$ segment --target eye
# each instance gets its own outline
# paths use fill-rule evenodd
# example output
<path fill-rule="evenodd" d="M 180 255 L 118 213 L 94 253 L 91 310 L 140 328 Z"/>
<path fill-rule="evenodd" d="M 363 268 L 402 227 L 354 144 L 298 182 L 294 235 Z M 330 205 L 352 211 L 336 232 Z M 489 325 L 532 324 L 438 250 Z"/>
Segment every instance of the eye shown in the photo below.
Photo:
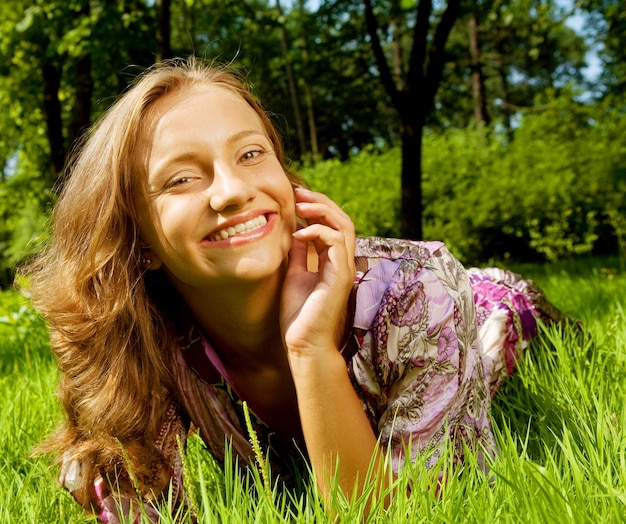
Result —
<path fill-rule="evenodd" d="M 253 163 L 258 160 L 259 160 L 265 151 L 259 148 L 260 149 L 251 149 L 243 153 L 243 154 L 240 158 L 240 162 L 245 163 Z"/>
<path fill-rule="evenodd" d="M 177 188 L 187 184 L 193 181 L 193 177 L 187 176 L 179 176 L 169 181 L 166 186 L 166 189 L 175 188 Z"/>

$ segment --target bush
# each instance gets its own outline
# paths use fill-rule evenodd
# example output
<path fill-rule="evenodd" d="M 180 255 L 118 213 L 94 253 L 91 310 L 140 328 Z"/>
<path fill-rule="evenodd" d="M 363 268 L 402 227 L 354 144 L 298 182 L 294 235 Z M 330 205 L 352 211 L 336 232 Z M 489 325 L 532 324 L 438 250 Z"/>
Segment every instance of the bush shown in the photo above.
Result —
<path fill-rule="evenodd" d="M 22 294 L 12 290 L 0 291 L 0 377 L 8 375 L 18 370 L 28 370 L 43 357 L 50 360 L 51 356 L 49 349 L 49 336 L 45 322 L 41 315 L 33 309 L 27 297 Z"/>
<path fill-rule="evenodd" d="M 612 212 L 623 216 L 626 188 L 626 150 L 620 138 L 626 128 L 624 117 L 599 108 L 573 104 L 567 100 L 556 98 L 545 103 L 548 108 L 540 113 L 526 115 L 511 144 L 505 146 L 496 134 L 486 134 L 475 130 L 449 131 L 443 136 L 430 138 L 425 147 L 424 170 L 426 174 L 424 186 L 427 214 L 425 230 L 428 234 L 439 232 L 463 259 L 473 262 L 506 257 L 525 260 L 541 258 L 552 260 L 597 250 L 617 251 L 616 231 L 610 219 Z M 465 167 L 454 173 L 449 169 L 449 165 Z M 446 178 L 444 192 L 440 192 L 441 178 Z"/>
<path fill-rule="evenodd" d="M 48 221 L 46 211 L 53 194 L 48 186 L 48 181 L 43 177 L 35 177 L 26 173 L 16 173 L 0 184 L 0 251 L 0 287 L 4 288 L 12 286 L 14 268 L 38 251 L 48 237 Z"/>
<path fill-rule="evenodd" d="M 626 233 L 622 225 L 626 223 L 626 147 L 621 138 L 626 132 L 626 117 L 610 109 L 573 103 L 569 97 L 555 97 L 544 101 L 542 112 L 525 115 L 512 143 L 508 144 L 497 132 L 482 129 L 448 130 L 441 134 L 425 134 L 423 148 L 424 238 L 444 240 L 456 255 L 466 263 L 476 264 L 495 259 L 511 259 L 523 261 L 550 260 L 592 252 L 616 252 Z M 302 168 L 302 173 L 314 189 L 324 192 L 340 204 L 352 217 L 359 235 L 399 236 L 400 199 L 400 150 L 396 148 L 386 152 L 364 151 L 344 163 L 331 160 Z"/>

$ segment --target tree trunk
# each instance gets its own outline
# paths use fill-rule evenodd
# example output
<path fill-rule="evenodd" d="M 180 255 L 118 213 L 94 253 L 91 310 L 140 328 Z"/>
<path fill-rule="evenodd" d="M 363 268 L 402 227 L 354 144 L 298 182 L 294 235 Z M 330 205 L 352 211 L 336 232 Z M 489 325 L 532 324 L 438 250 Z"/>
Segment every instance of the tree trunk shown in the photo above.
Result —
<path fill-rule="evenodd" d="M 378 23 L 372 7 L 372 0 L 363 0 L 366 24 L 374 56 L 382 83 L 398 113 L 402 125 L 401 210 L 401 235 L 406 238 L 421 239 L 423 231 L 422 220 L 423 213 L 421 180 L 422 176 L 421 167 L 422 136 L 426 118 L 434 109 L 436 94 L 442 79 L 444 66 L 446 61 L 445 46 L 453 26 L 460 14 L 460 0 L 449 0 L 432 35 L 430 35 L 433 4 L 432 0 L 418 0 L 412 45 L 406 74 L 406 78 L 394 79 L 394 75 L 390 67 L 378 34 Z M 394 62 L 395 73 L 403 70 Z"/>
<path fill-rule="evenodd" d="M 513 138 L 513 134 L 511 120 L 511 107 L 509 90 L 508 73 L 504 63 L 505 59 L 503 54 L 500 54 L 498 73 L 500 79 L 501 89 L 503 124 L 505 128 L 507 136 L 509 140 Z"/>
<path fill-rule="evenodd" d="M 171 0 L 155 0 L 156 12 L 156 62 L 160 62 L 172 56 L 171 43 Z"/>
<path fill-rule="evenodd" d="M 306 153 L 306 145 L 303 121 L 300 109 L 298 92 L 289 55 L 289 44 L 286 30 L 282 21 L 279 18 L 279 29 L 281 41 L 281 48 L 285 62 L 285 72 L 287 79 L 288 86 L 294 117 L 300 152 L 301 156 Z M 281 19 L 283 15 L 282 8 L 280 4 L 280 0 L 276 0 L 276 8 Z"/>
<path fill-rule="evenodd" d="M 42 66 L 42 74 L 44 85 L 44 114 L 46 125 L 46 131 L 50 152 L 50 171 L 51 181 L 54 183 L 63 170 L 66 153 L 63 131 L 59 93 L 61 78 L 61 68 L 49 63 L 44 63 Z"/>
<path fill-rule="evenodd" d="M 423 216 L 422 187 L 422 140 L 423 124 L 403 122 L 401 153 L 402 160 L 401 173 L 401 212 L 400 221 L 402 238 L 421 240 L 423 236 L 422 222 Z"/>
<path fill-rule="evenodd" d="M 307 118 L 309 130 L 311 152 L 314 159 L 317 160 L 319 156 L 319 149 L 313 97 L 310 85 L 306 77 L 301 76 L 300 80 L 303 86 L 307 113 Z M 303 43 L 302 48 L 302 62 L 307 69 L 309 62 L 309 58 L 307 36 L 305 32 L 303 23 L 305 15 L 304 4 L 304 0 L 299 0 L 298 7 L 300 19 L 301 37 Z"/>
<path fill-rule="evenodd" d="M 83 131 L 89 126 L 92 104 L 93 85 L 92 72 L 91 56 L 88 54 L 79 58 L 76 63 L 75 72 L 75 86 L 76 86 L 74 107 L 73 112 L 73 117 L 68 127 L 68 143 L 71 148 Z"/>
<path fill-rule="evenodd" d="M 473 97 L 475 121 L 488 126 L 490 122 L 490 119 L 487 108 L 482 63 L 482 59 L 480 47 L 479 26 L 475 13 L 470 13 L 468 22 L 469 44 L 471 63 L 471 78 Z"/>
<path fill-rule="evenodd" d="M 511 107 L 509 87 L 507 62 L 506 58 L 508 54 L 505 45 L 506 35 L 506 28 L 497 20 L 498 33 L 497 40 L 495 45 L 497 53 L 497 70 L 500 81 L 503 123 L 509 140 L 512 140 L 513 134 L 511 120 Z"/>
<path fill-rule="evenodd" d="M 406 90 L 407 88 L 406 82 L 404 77 L 403 64 L 404 63 L 402 49 L 401 35 L 399 33 L 400 31 L 398 21 L 393 19 L 390 22 L 390 28 L 392 35 L 391 50 L 392 68 L 397 89 L 401 91 Z"/>
<path fill-rule="evenodd" d="M 307 117 L 312 155 L 315 160 L 319 157 L 319 150 L 315 117 L 312 93 L 310 87 L 304 79 L 305 100 L 307 109 Z"/>

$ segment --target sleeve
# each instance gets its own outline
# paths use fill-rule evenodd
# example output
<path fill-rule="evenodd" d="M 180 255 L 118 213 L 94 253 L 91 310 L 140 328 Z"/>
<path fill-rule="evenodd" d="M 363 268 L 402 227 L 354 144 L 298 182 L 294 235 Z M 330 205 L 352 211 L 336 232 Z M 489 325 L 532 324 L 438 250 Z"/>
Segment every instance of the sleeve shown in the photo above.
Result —
<path fill-rule="evenodd" d="M 581 323 L 568 317 L 549 302 L 544 293 L 534 282 L 508 270 L 497 268 L 470 268 L 468 272 L 473 292 L 477 318 L 478 334 L 482 344 L 482 352 L 485 374 L 488 378 L 491 396 L 494 396 L 504 379 L 514 373 L 518 362 L 527 349 L 530 342 L 539 332 L 539 322 L 548 325 L 554 323 L 579 327 Z"/>
<path fill-rule="evenodd" d="M 489 417 L 490 401 L 480 355 L 473 298 L 467 272 L 444 247 L 438 250 L 422 265 L 406 260 L 399 267 L 385 293 L 373 333 L 378 353 L 376 359 L 382 396 L 381 415 L 378 421 L 378 429 L 382 443 L 390 447 L 394 471 L 398 472 L 407 458 L 414 462 L 419 454 L 426 454 L 426 466 L 433 466 L 446 444 L 453 444 L 455 460 L 462 460 L 465 447 L 495 449 Z"/>
<path fill-rule="evenodd" d="M 93 466 L 70 456 L 69 450 L 63 455 L 59 479 L 61 486 L 68 490 L 80 504 L 92 510 L 102 523 L 117 524 L 121 522 L 159 522 L 159 515 L 156 504 L 167 496 L 175 508 L 185 504 L 183 480 L 183 467 L 179 444 L 185 446 L 188 427 L 179 414 L 178 405 L 171 401 L 165 411 L 155 444 L 160 456 L 157 460 L 146 460 L 151 465 L 147 469 L 149 473 L 133 479 L 123 479 L 125 472 L 118 476 L 117 483 L 120 487 L 113 487 L 110 479 L 101 474 L 89 475 L 88 472 Z M 93 484 L 86 486 L 90 478 L 94 478 Z M 89 493 L 89 501 L 86 500 L 85 493 Z"/>

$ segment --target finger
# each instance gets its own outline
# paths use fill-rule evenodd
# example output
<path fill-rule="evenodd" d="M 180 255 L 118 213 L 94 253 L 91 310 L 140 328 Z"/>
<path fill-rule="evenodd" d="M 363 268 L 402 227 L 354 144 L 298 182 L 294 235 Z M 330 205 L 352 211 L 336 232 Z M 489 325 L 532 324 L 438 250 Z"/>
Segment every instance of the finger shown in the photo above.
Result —
<path fill-rule="evenodd" d="M 317 203 L 305 203 L 301 202 L 296 204 L 296 211 L 298 215 L 306 219 L 308 224 L 317 223 L 326 225 L 334 229 L 340 230 L 345 228 L 349 229 L 353 227 L 350 217 L 338 208 L 332 207 L 325 204 Z"/>
<path fill-rule="evenodd" d="M 308 189 L 296 188 L 295 193 L 295 198 L 297 202 L 320 203 L 336 207 L 341 210 L 340 206 L 329 197 L 323 193 L 321 193 L 309 190 Z"/>
<path fill-rule="evenodd" d="M 300 239 L 296 238 L 294 233 L 294 238 L 291 245 L 289 253 L 288 267 L 287 271 L 291 273 L 307 272 L 307 259 L 308 245 L 306 241 L 301 241 Z"/>
<path fill-rule="evenodd" d="M 295 190 L 295 196 L 297 201 L 306 202 L 318 202 L 322 201 L 333 202 L 328 196 L 323 193 L 318 192 L 310 190 L 305 188 L 297 187 Z"/>
<path fill-rule="evenodd" d="M 296 193 L 296 201 L 297 213 L 309 223 L 318 223 L 327 225 L 335 229 L 343 231 L 350 241 L 347 245 L 348 249 L 353 252 L 355 245 L 355 228 L 350 216 L 346 213 L 333 201 L 325 195 L 307 190 L 298 190 Z"/>
<path fill-rule="evenodd" d="M 331 209 L 321 204 L 310 204 L 299 204 L 307 208 L 299 208 L 298 211 L 307 221 L 310 226 L 316 224 L 328 227 L 339 232 L 343 235 L 345 247 L 349 253 L 354 254 L 356 243 L 356 239 L 355 228 L 353 223 L 349 216 L 342 212 L 338 214 L 335 210 Z"/>
<path fill-rule="evenodd" d="M 304 242 L 311 242 L 322 247 L 345 246 L 345 237 L 343 231 L 339 229 L 335 229 L 324 224 L 316 223 L 312 223 L 303 228 L 296 231 L 293 234 L 294 239 Z"/>
<path fill-rule="evenodd" d="M 349 254 L 352 266 L 354 263 L 353 257 L 356 247 L 356 236 L 355 227 L 349 215 L 342 210 L 334 201 L 324 194 L 305 189 L 297 188 L 295 193 L 297 212 L 303 218 L 310 224 L 316 223 L 326 225 L 343 233 L 344 234 L 346 250 Z"/>
<path fill-rule="evenodd" d="M 320 264 L 320 270 L 324 270 L 326 262 L 328 262 L 337 269 L 346 268 L 353 274 L 354 264 L 353 250 L 349 247 L 350 243 L 346 241 L 345 235 L 341 232 L 320 224 L 313 224 L 294 233 L 294 238 L 300 241 L 312 243 L 315 248 L 319 258 Z"/>
<path fill-rule="evenodd" d="M 302 208 L 307 208 L 306 204 L 318 204 L 323 207 L 314 207 L 314 209 L 323 209 L 326 205 L 328 209 L 335 211 L 344 217 L 349 219 L 349 216 L 343 211 L 339 205 L 327 196 L 325 194 L 303 189 L 297 188 L 295 195 L 296 203 L 303 204 Z"/>

